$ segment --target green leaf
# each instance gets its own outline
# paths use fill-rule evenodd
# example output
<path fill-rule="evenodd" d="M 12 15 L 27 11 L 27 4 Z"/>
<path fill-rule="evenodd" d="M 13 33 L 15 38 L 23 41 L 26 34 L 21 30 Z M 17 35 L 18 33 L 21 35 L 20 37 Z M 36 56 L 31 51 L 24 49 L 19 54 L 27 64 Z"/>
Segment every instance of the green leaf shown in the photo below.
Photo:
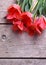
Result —
<path fill-rule="evenodd" d="M 38 0 L 38 2 L 36 6 L 36 8 L 35 6 L 33 13 L 34 11 L 34 17 L 37 13 L 38 11 L 40 16 L 41 15 L 43 14 L 46 15 L 46 0 Z"/>
<path fill-rule="evenodd" d="M 19 6 L 20 3 L 20 0 L 16 0 L 16 2 Z"/>
<path fill-rule="evenodd" d="M 29 0 L 30 7 L 32 4 L 32 0 Z"/>
<path fill-rule="evenodd" d="M 24 11 L 25 5 L 28 1 L 29 0 L 23 0 L 22 9 L 22 11 Z"/>
<path fill-rule="evenodd" d="M 46 16 L 46 4 L 44 4 L 42 12 L 42 14 Z"/>
<path fill-rule="evenodd" d="M 25 11 L 29 11 L 29 4 L 27 3 L 25 7 Z"/>
<path fill-rule="evenodd" d="M 39 10 L 39 14 L 42 15 L 42 13 L 43 7 L 40 7 Z"/>
<path fill-rule="evenodd" d="M 34 10 L 34 17 L 37 13 L 37 12 L 41 6 L 42 2 L 42 0 L 38 0 L 38 2 L 35 7 Z"/>

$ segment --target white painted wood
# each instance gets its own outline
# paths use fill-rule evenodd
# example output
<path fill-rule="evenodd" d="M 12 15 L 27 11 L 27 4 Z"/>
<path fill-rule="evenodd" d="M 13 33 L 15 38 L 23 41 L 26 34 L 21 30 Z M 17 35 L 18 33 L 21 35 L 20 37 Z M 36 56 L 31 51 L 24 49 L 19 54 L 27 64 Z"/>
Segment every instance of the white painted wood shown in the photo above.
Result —
<path fill-rule="evenodd" d="M 40 60 L 34 59 L 36 60 L 32 59 L 34 60 L 30 59 L 29 60 L 27 59 L 9 59 L 11 60 L 7 59 L 5 60 L 3 59 L 1 60 L 0 61 L 0 65 L 46 65 L 46 60 L 44 59 L 45 60 L 41 59 L 43 60 L 38 59 Z"/>
<path fill-rule="evenodd" d="M 10 25 L 3 25 L 5 24 L 2 25 L 0 24 L 0 57 L 46 57 L 46 29 L 43 33 L 43 34 L 40 35 L 42 36 L 37 36 L 31 37 L 27 34 L 26 33 L 20 34 L 15 33 L 11 30 L 10 26 L 11 27 Z M 11 4 L 15 3 L 15 0 L 0 0 L 0 23 L 7 23 L 6 22 L 6 20 L 2 18 L 4 18 L 4 17 L 7 13 L 7 9 Z"/>
<path fill-rule="evenodd" d="M 46 57 L 46 30 L 40 35 L 42 36 L 36 36 L 32 37 L 25 33 L 20 34 L 14 33 L 11 29 L 11 25 L 0 25 L 0 50 L 1 54 L 0 52 L 0 57 Z"/>
<path fill-rule="evenodd" d="M 6 11 L 7 9 L 11 4 L 15 3 L 15 0 L 0 0 L 0 11 Z"/>
<path fill-rule="evenodd" d="M 5 15 L 6 17 L 8 7 L 15 3 L 15 0 L 0 0 L 0 23 L 6 23 L 3 18 L 4 18 Z"/>

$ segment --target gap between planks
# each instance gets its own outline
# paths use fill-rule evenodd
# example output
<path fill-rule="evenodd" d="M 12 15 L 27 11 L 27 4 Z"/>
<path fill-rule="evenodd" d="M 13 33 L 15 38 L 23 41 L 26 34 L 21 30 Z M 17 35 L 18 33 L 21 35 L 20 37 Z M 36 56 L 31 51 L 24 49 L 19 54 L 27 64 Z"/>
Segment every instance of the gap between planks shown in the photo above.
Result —
<path fill-rule="evenodd" d="M 0 57 L 0 59 L 46 59 L 46 57 Z"/>

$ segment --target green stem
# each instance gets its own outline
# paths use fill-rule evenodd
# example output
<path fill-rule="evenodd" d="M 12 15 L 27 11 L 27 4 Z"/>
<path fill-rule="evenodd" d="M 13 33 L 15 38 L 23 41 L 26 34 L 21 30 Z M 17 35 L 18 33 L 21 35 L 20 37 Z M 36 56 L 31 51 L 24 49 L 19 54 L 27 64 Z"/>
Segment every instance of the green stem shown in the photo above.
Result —
<path fill-rule="evenodd" d="M 20 4 L 20 0 L 17 0 L 17 4 L 19 5 Z"/>
<path fill-rule="evenodd" d="M 22 11 L 24 11 L 25 1 L 27 0 L 24 0 L 22 6 Z"/>
<path fill-rule="evenodd" d="M 33 16 L 34 18 L 40 6 L 40 1 L 39 1 L 36 6 L 36 10 L 34 12 L 34 16 Z"/>
<path fill-rule="evenodd" d="M 31 12 L 31 8 L 30 6 L 29 12 Z"/>

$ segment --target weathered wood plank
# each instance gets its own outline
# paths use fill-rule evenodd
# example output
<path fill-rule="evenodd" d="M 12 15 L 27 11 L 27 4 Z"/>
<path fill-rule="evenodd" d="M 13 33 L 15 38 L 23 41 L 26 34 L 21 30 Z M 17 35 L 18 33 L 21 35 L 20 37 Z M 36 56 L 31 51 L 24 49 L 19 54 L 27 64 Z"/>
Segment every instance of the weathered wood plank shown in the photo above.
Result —
<path fill-rule="evenodd" d="M 11 25 L 0 25 L 0 50 L 1 54 L 0 52 L 0 57 L 46 57 L 46 30 L 40 35 L 42 36 L 37 36 L 31 37 L 27 34 L 26 33 L 20 34 L 15 33 L 11 30 L 10 26 L 11 28 Z"/>
<path fill-rule="evenodd" d="M 15 3 L 15 0 L 0 0 L 0 11 L 6 11 L 7 9 L 11 4 Z"/>
<path fill-rule="evenodd" d="M 0 0 L 0 23 L 5 23 L 5 20 L 3 19 L 4 17 L 7 13 L 7 9 L 11 4 L 15 3 L 15 0 Z M 3 20 L 4 20 L 4 21 L 3 22 Z"/>
<path fill-rule="evenodd" d="M 16 59 L 10 59 L 12 60 L 6 59 L 7 60 L 2 59 L 1 61 L 0 59 L 0 65 L 46 65 L 46 60 L 44 59 L 45 60 L 41 59 L 43 60 L 38 59 L 40 60 L 34 59 L 36 60 L 32 59 L 34 60 L 30 59 L 29 60 L 27 59 L 18 59 L 20 60 Z"/>

